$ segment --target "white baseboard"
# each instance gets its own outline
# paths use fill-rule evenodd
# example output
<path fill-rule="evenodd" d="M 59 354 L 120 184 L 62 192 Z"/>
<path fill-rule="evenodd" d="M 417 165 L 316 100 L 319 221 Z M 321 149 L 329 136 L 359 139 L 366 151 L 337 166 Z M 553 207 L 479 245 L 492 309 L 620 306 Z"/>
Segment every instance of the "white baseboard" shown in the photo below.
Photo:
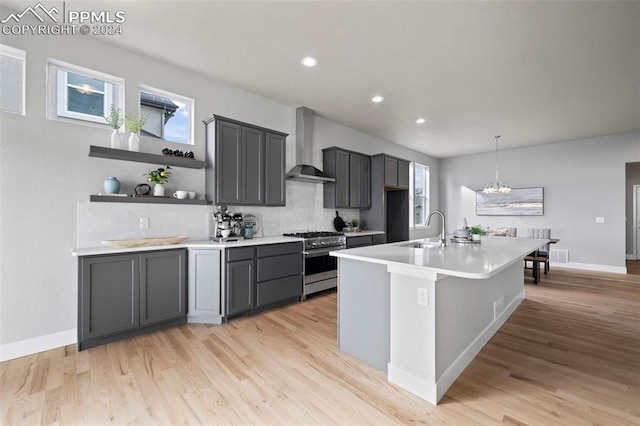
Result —
<path fill-rule="evenodd" d="M 77 329 L 71 329 L 65 331 L 23 340 L 6 344 L 0 345 L 0 362 L 6 361 L 17 358 L 77 343 Z"/>
<path fill-rule="evenodd" d="M 552 262 L 549 264 L 553 267 L 576 269 L 605 272 L 627 274 L 627 267 L 618 267 L 607 265 L 590 264 L 573 262 L 565 263 L 556 263 Z"/>

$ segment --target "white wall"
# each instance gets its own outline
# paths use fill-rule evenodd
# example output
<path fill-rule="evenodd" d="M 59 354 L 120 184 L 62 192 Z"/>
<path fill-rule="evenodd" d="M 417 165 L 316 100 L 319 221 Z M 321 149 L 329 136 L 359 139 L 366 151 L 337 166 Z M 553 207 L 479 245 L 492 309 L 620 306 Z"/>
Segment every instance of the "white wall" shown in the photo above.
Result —
<path fill-rule="evenodd" d="M 640 132 L 570 141 L 499 152 L 500 178 L 514 188 L 529 187 L 544 187 L 544 216 L 476 216 L 475 211 L 475 190 L 481 189 L 490 181 L 494 180 L 495 153 L 451 158 L 441 161 L 441 204 L 449 220 L 448 232 L 452 232 L 465 216 L 469 225 L 479 224 L 493 228 L 506 226 L 517 227 L 520 236 L 528 227 L 540 227 L 551 228 L 552 237 L 561 239 L 555 248 L 568 250 L 571 266 L 592 267 L 605 270 L 625 270 L 625 164 L 640 160 Z M 605 224 L 595 224 L 595 217 L 605 217 Z"/>

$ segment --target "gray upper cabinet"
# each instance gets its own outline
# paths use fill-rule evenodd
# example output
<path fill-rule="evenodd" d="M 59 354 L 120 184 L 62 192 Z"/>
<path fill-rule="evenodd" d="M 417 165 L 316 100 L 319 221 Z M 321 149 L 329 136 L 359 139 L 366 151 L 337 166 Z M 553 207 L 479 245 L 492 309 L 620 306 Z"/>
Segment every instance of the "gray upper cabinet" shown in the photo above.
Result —
<path fill-rule="evenodd" d="M 204 121 L 207 126 L 207 171 L 206 186 L 207 197 L 215 200 L 215 204 L 285 206 L 286 134 L 217 116 L 211 116 Z M 210 125 L 215 121 L 215 126 Z M 215 132 L 210 131 L 214 128 Z"/>
<path fill-rule="evenodd" d="M 254 128 L 243 126 L 242 131 L 241 170 L 241 174 L 240 178 L 242 187 L 241 196 L 241 204 L 251 205 L 260 204 L 264 204 L 264 177 L 265 158 L 264 153 L 265 149 L 264 138 L 264 132 Z"/>
<path fill-rule="evenodd" d="M 333 147 L 331 148 L 323 149 L 323 171 L 337 180 L 334 182 L 328 182 L 324 184 L 324 208 L 369 208 L 370 204 L 370 158 L 366 155 Z"/>
<path fill-rule="evenodd" d="M 267 167 L 265 169 L 265 204 L 271 206 L 286 206 L 285 168 L 286 156 L 286 141 L 283 135 L 269 132 L 265 132 L 265 155 Z"/>
<path fill-rule="evenodd" d="M 216 204 L 237 204 L 241 203 L 242 191 L 242 127 L 233 123 L 229 123 L 224 121 L 216 121 L 216 132 L 215 157 L 217 161 L 215 162 L 216 174 L 215 180 L 216 186 L 216 195 L 215 200 Z"/>
<path fill-rule="evenodd" d="M 368 208 L 370 205 L 370 157 L 353 153 L 350 153 L 349 182 L 349 207 L 356 208 Z"/>
<path fill-rule="evenodd" d="M 404 160 L 386 155 L 384 155 L 384 185 L 390 187 L 406 189 L 409 188 L 409 161 Z"/>

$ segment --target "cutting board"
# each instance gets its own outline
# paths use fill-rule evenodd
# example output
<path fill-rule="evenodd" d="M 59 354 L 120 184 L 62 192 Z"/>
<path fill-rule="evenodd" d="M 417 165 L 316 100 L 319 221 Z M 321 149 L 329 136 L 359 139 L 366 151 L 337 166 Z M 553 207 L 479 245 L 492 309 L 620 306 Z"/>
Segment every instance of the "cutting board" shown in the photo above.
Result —
<path fill-rule="evenodd" d="M 179 243 L 187 239 L 187 236 L 172 236 L 170 237 L 159 237 L 151 238 L 133 239 L 111 240 L 105 240 L 101 241 L 102 244 L 107 246 L 124 248 L 127 247 L 144 247 L 164 245 L 170 245 Z"/>

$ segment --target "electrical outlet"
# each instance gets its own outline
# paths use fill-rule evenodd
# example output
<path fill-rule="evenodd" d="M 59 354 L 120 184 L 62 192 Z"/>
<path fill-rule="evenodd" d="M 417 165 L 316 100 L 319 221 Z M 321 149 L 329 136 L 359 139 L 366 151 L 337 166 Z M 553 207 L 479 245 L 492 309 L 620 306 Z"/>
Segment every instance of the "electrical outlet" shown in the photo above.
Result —
<path fill-rule="evenodd" d="M 149 229 L 150 225 L 150 221 L 149 218 L 143 217 L 144 218 L 140 218 L 140 229 Z"/>
<path fill-rule="evenodd" d="M 600 224 L 605 223 L 605 218 L 603 217 L 596 217 L 595 219 L 595 223 L 599 223 Z"/>
<path fill-rule="evenodd" d="M 494 320 L 498 318 L 502 313 L 504 310 L 504 295 L 501 295 L 499 298 L 494 301 Z"/>
<path fill-rule="evenodd" d="M 422 288 L 418 288 L 418 299 L 417 301 L 418 305 L 424 306 L 428 306 L 429 305 L 428 300 L 428 289 Z"/>

